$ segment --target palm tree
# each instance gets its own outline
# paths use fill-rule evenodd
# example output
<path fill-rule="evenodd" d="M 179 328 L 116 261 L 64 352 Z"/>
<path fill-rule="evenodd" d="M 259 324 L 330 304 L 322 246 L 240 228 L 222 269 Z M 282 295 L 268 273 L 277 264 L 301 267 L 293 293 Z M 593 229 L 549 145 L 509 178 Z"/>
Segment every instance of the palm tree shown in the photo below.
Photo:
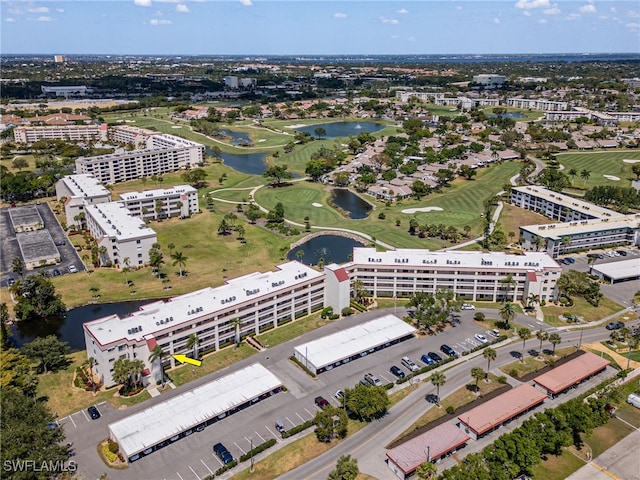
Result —
<path fill-rule="evenodd" d="M 98 248 L 98 252 L 100 255 L 100 263 L 102 264 L 107 262 L 105 261 L 103 261 L 108 251 L 106 246 L 101 246 Z"/>
<path fill-rule="evenodd" d="M 573 187 L 573 181 L 575 177 L 576 176 L 578 175 L 578 171 L 574 168 L 572 168 L 568 171 L 568 175 L 570 179 L 571 184 Z"/>
<path fill-rule="evenodd" d="M 530 329 L 525 327 L 521 327 L 523 328 L 519 328 L 517 332 L 519 337 L 523 340 L 523 350 L 521 358 L 521 362 L 524 362 L 524 356 L 525 344 L 527 339 L 531 338 L 532 334 Z"/>
<path fill-rule="evenodd" d="M 501 289 L 505 291 L 504 292 L 502 299 L 503 303 L 507 300 L 509 292 L 511 289 L 516 283 L 513 278 L 513 274 L 509 273 L 500 281 L 501 285 Z"/>
<path fill-rule="evenodd" d="M 239 345 L 240 341 L 240 327 L 241 323 L 240 318 L 236 317 L 231 320 L 231 322 L 235 329 L 235 341 L 236 349 Z"/>
<path fill-rule="evenodd" d="M 543 330 L 539 330 L 536 332 L 536 336 L 537 338 L 540 342 L 539 348 L 539 352 L 542 352 L 542 349 L 541 349 L 543 341 L 548 339 L 549 336 L 547 332 Z"/>
<path fill-rule="evenodd" d="M 127 274 L 130 270 L 129 267 L 130 263 L 130 259 L 129 257 L 125 257 L 123 260 L 123 264 L 124 266 L 122 269 L 123 274 L 124 272 L 125 278 L 125 284 L 128 285 L 129 283 Z"/>
<path fill-rule="evenodd" d="M 417 468 L 416 473 L 419 480 L 432 480 L 436 478 L 437 472 L 437 468 L 438 468 L 435 464 L 430 461 L 430 458 L 429 458 Z"/>
<path fill-rule="evenodd" d="M 193 351 L 193 355 L 194 359 L 198 359 L 198 354 L 197 347 L 199 344 L 199 340 L 198 336 L 194 333 L 193 333 L 188 337 L 186 345 L 187 350 L 188 349 L 192 349 Z"/>
<path fill-rule="evenodd" d="M 96 364 L 97 363 L 95 358 L 93 357 L 89 357 L 87 360 L 87 364 L 89 368 L 90 372 L 90 379 L 93 385 L 93 368 Z"/>
<path fill-rule="evenodd" d="M 149 362 L 152 364 L 158 360 L 160 361 L 161 379 L 162 386 L 164 387 L 164 369 L 162 363 L 162 359 L 164 355 L 164 352 L 160 346 L 156 345 L 151 352 L 149 358 Z"/>
<path fill-rule="evenodd" d="M 189 258 L 185 256 L 180 252 L 176 251 L 175 253 L 171 254 L 171 258 L 174 260 L 173 265 L 174 266 L 178 265 L 179 267 L 179 275 L 183 277 L 183 272 L 182 267 L 184 267 L 185 266 L 188 259 Z"/>
<path fill-rule="evenodd" d="M 488 380 L 489 369 L 490 371 L 490 365 L 491 361 L 495 360 L 497 356 L 497 351 L 491 347 L 487 347 L 483 352 L 483 357 L 488 360 L 486 361 L 488 362 L 487 367 L 487 372 L 486 377 Z"/>
<path fill-rule="evenodd" d="M 236 228 L 235 227 L 238 237 L 236 237 L 240 240 L 244 239 L 245 232 L 245 228 L 241 225 L 237 225 Z"/>
<path fill-rule="evenodd" d="M 440 372 L 435 372 L 431 375 L 430 380 L 430 382 L 437 388 L 437 392 L 436 394 L 438 404 L 439 402 L 439 391 L 440 387 L 444 385 L 446 382 L 446 377 L 444 373 Z"/>
<path fill-rule="evenodd" d="M 590 178 L 590 172 L 586 169 L 584 169 L 580 172 L 580 176 L 583 181 L 583 186 L 586 185 L 586 181 Z"/>
<path fill-rule="evenodd" d="M 134 385 L 140 385 L 140 387 L 142 383 L 142 379 L 141 375 L 145 368 L 144 364 L 141 359 L 131 360 L 130 367 L 130 373 L 134 380 Z"/>
<path fill-rule="evenodd" d="M 551 333 L 548 338 L 549 342 L 553 345 L 553 349 L 552 353 L 555 357 L 555 349 L 557 344 L 561 343 L 562 340 L 560 335 L 557 333 Z"/>
<path fill-rule="evenodd" d="M 96 286 L 91 286 L 90 289 L 91 294 L 92 292 L 92 297 L 95 299 L 99 297 L 99 295 L 98 293 L 100 289 Z"/>
<path fill-rule="evenodd" d="M 485 373 L 483 369 L 479 367 L 473 367 L 471 370 L 471 375 L 475 380 L 475 392 L 478 393 L 478 384 L 479 380 L 485 377 Z"/>
<path fill-rule="evenodd" d="M 515 305 L 508 301 L 504 303 L 500 310 L 500 316 L 502 320 L 506 323 L 506 329 L 509 329 L 509 323 L 512 321 L 516 314 Z"/>
<path fill-rule="evenodd" d="M 174 243 L 169 243 L 167 246 L 170 252 L 170 256 L 172 253 L 172 252 L 175 247 Z"/>

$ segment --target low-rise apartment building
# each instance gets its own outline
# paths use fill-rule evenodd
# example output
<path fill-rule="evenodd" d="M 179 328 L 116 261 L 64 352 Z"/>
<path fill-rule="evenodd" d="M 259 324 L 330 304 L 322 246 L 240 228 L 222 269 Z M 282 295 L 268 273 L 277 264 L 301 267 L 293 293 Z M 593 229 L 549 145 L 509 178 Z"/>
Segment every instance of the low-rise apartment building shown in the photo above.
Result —
<path fill-rule="evenodd" d="M 193 354 L 192 349 L 186 347 L 188 338 L 195 334 L 199 339 L 198 351 L 216 350 L 252 333 L 258 333 L 288 322 L 322 308 L 324 304 L 325 274 L 296 261 L 292 261 L 278 266 L 274 271 L 265 273 L 257 272 L 227 281 L 224 285 L 214 288 L 210 287 L 162 301 L 152 302 L 127 317 L 113 315 L 83 324 L 87 355 L 96 359 L 95 372 L 108 388 L 115 384 L 112 376 L 114 362 L 119 358 L 137 359 L 142 360 L 152 381 L 160 381 L 160 371 L 155 372 L 149 358 L 155 346 L 160 346 L 165 354 L 162 361 L 175 365 L 173 354 Z"/>
<path fill-rule="evenodd" d="M 132 215 L 123 203 L 115 202 L 95 204 L 85 204 L 86 223 L 89 231 L 93 237 L 97 241 L 97 245 L 100 250 L 104 249 L 100 254 L 100 263 L 105 264 L 140 266 L 149 263 L 149 251 L 157 240 L 156 232 L 145 225 L 143 220 Z"/>
<path fill-rule="evenodd" d="M 118 200 L 126 206 L 133 216 L 142 218 L 143 220 L 160 219 L 178 216 L 182 217 L 186 217 L 199 212 L 198 190 L 188 185 L 180 185 L 171 188 L 148 190 L 141 192 L 128 192 L 120 195 Z"/>
<path fill-rule="evenodd" d="M 81 124 L 79 125 L 56 125 L 34 126 L 17 126 L 14 130 L 14 141 L 19 143 L 30 144 L 42 140 L 84 141 L 107 141 L 107 124 Z"/>
<path fill-rule="evenodd" d="M 80 218 L 80 214 L 84 212 L 85 204 L 95 204 L 109 202 L 111 201 L 111 194 L 93 175 L 78 174 L 65 176 L 56 183 L 56 197 L 59 201 L 64 198 L 64 206 L 67 225 L 75 224 L 78 227 L 82 227 L 84 223 L 82 218 Z"/>
<path fill-rule="evenodd" d="M 549 111 L 562 111 L 568 108 L 568 102 L 553 101 L 545 99 L 517 98 L 513 98 L 508 98 L 506 102 L 507 106 L 515 108 Z"/>

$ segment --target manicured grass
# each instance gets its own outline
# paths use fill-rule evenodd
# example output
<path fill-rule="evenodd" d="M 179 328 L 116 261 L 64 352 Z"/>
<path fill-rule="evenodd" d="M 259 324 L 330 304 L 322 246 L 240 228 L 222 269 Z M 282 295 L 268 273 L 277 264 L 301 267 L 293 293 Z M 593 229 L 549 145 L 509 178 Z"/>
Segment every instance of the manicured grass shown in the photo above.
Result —
<path fill-rule="evenodd" d="M 548 480 L 565 480 L 567 477 L 580 468 L 585 465 L 585 462 L 568 451 L 564 449 L 561 454 L 557 456 L 549 456 L 539 464 L 532 468 L 533 478 L 538 479 L 538 478 Z"/>
<path fill-rule="evenodd" d="M 288 323 L 284 325 L 260 335 L 255 336 L 264 347 L 273 347 L 298 337 L 308 332 L 327 324 L 328 320 L 324 320 L 320 318 L 321 311 Z"/>
<path fill-rule="evenodd" d="M 202 361 L 201 367 L 197 367 L 187 364 L 181 365 L 166 371 L 166 375 L 171 379 L 176 386 L 179 386 L 206 375 L 213 372 L 220 370 L 259 352 L 245 343 L 241 343 L 237 348 L 234 346 L 228 346 L 216 352 L 204 356 L 199 359 Z"/>
<path fill-rule="evenodd" d="M 505 235 L 509 243 L 517 243 L 519 238 L 519 226 L 530 225 L 549 224 L 555 221 L 530 210 L 520 208 L 508 203 L 504 203 L 503 208 L 498 221 L 498 224 Z M 512 236 L 508 235 L 511 231 L 514 235 Z"/>
<path fill-rule="evenodd" d="M 541 307 L 545 317 L 545 322 L 555 326 L 560 325 L 566 325 L 565 321 L 558 318 L 566 312 L 570 312 L 572 315 L 580 317 L 588 322 L 598 320 L 625 309 L 622 306 L 605 297 L 600 300 L 598 307 L 594 307 L 581 297 L 571 297 L 575 304 L 571 307 L 565 307 L 548 304 Z"/>
<path fill-rule="evenodd" d="M 548 362 L 552 360 L 558 360 L 576 351 L 575 347 L 565 347 L 563 348 L 557 348 L 555 352 L 555 357 L 551 355 L 542 354 L 542 360 L 525 353 L 524 362 L 517 360 L 501 367 L 500 370 L 506 374 L 515 378 L 519 378 L 525 375 L 539 370 L 547 366 Z M 539 342 L 534 336 L 529 342 L 528 347 L 534 346 L 537 349 Z M 514 344 L 514 351 L 521 353 L 522 342 L 520 341 Z M 543 342 L 543 348 L 550 348 L 549 342 Z"/>
<path fill-rule="evenodd" d="M 591 448 L 593 458 L 594 458 L 601 454 L 606 450 L 617 443 L 634 430 L 633 428 L 616 418 L 611 418 L 605 425 L 595 428 L 591 435 L 590 435 L 582 440 Z"/>
<path fill-rule="evenodd" d="M 625 151 L 618 150 L 614 151 L 602 151 L 587 153 L 569 153 L 556 155 L 558 162 L 565 167 L 564 173 L 568 175 L 568 171 L 574 168 L 578 171 L 578 175 L 573 179 L 573 187 L 589 189 L 593 188 L 594 186 L 605 185 L 625 187 L 630 187 L 632 181 L 635 177 L 631 170 L 633 164 L 623 162 L 624 159 L 640 159 L 640 153 L 636 150 L 631 150 Z M 586 182 L 580 177 L 580 172 L 585 169 L 590 172 L 590 176 Z M 619 178 L 619 181 L 607 179 L 602 175 L 611 175 Z"/>

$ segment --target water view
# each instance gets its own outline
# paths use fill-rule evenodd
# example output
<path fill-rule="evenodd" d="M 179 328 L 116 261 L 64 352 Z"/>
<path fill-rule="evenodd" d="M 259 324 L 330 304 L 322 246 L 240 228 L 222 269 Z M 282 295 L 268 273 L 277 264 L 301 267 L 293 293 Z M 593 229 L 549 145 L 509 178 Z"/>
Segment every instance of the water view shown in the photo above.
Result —
<path fill-rule="evenodd" d="M 230 143 L 231 145 L 246 146 L 252 145 L 252 141 L 249 134 L 244 132 L 238 132 L 227 130 L 219 130 L 220 134 L 230 137 L 232 139 Z"/>
<path fill-rule="evenodd" d="M 236 154 L 221 152 L 217 156 L 223 160 L 224 164 L 240 172 L 255 175 L 262 175 L 266 169 L 265 159 L 267 155 L 266 153 L 256 153 Z M 215 156 L 208 146 L 205 150 L 208 155 Z"/>
<path fill-rule="evenodd" d="M 367 122 L 357 123 L 359 122 L 333 122 L 324 124 L 314 125 L 297 128 L 298 131 L 307 133 L 312 136 L 316 137 L 315 129 L 322 128 L 326 131 L 325 138 L 331 138 L 355 136 L 362 132 L 374 133 L 386 127 L 380 124 Z"/>
<path fill-rule="evenodd" d="M 347 189 L 336 188 L 332 190 L 331 203 L 348 213 L 348 217 L 352 219 L 363 219 L 367 217 L 372 208 L 370 204 L 354 193 Z"/>
<path fill-rule="evenodd" d="M 315 237 L 290 251 L 287 256 L 287 260 L 297 260 L 307 265 L 317 265 L 321 258 L 325 264 L 336 263 L 344 263 L 350 261 L 354 247 L 362 247 L 364 243 L 346 237 L 330 234 Z"/>

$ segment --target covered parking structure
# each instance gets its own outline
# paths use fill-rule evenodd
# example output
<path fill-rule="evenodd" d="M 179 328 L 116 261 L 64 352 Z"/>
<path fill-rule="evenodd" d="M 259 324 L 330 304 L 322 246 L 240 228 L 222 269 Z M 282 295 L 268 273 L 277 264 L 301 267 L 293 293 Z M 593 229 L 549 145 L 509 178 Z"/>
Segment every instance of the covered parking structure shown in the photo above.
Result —
<path fill-rule="evenodd" d="M 119 444 L 120 450 L 131 463 L 142 456 L 148 455 L 165 446 L 204 428 L 227 416 L 281 391 L 283 385 L 276 376 L 259 363 L 247 367 L 201 386 L 109 425 L 110 438 Z"/>
<path fill-rule="evenodd" d="M 544 391 L 552 398 L 558 395 L 605 370 L 611 362 L 591 352 L 585 352 L 585 353 L 535 378 L 533 382 Z"/>
<path fill-rule="evenodd" d="M 386 455 L 388 459 L 387 465 L 400 479 L 404 480 L 413 474 L 422 463 L 429 461 L 438 463 L 441 459 L 463 447 L 471 437 L 451 423 L 446 422 L 418 436 L 411 439 L 388 451 Z"/>
<path fill-rule="evenodd" d="M 34 269 L 45 265 L 58 264 L 61 260 L 61 255 L 52 238 L 48 230 L 40 230 L 15 234 L 26 269 Z"/>
<path fill-rule="evenodd" d="M 530 384 L 522 384 L 478 406 L 458 417 L 458 426 L 476 440 L 486 435 L 522 414 L 542 404 L 548 396 Z"/>
<path fill-rule="evenodd" d="M 25 232 L 38 230 L 44 228 L 44 222 L 36 206 L 34 205 L 23 206 L 15 207 L 8 209 L 10 219 L 15 233 Z"/>
<path fill-rule="evenodd" d="M 318 374 L 366 355 L 413 337 L 416 329 L 394 315 L 389 314 L 347 329 L 295 347 L 294 352 L 295 359 L 314 374 Z"/>
<path fill-rule="evenodd" d="M 591 266 L 590 273 L 597 276 L 603 280 L 611 284 L 638 279 L 640 278 L 640 269 L 638 265 L 639 261 L 636 257 L 631 259 L 599 264 Z"/>

